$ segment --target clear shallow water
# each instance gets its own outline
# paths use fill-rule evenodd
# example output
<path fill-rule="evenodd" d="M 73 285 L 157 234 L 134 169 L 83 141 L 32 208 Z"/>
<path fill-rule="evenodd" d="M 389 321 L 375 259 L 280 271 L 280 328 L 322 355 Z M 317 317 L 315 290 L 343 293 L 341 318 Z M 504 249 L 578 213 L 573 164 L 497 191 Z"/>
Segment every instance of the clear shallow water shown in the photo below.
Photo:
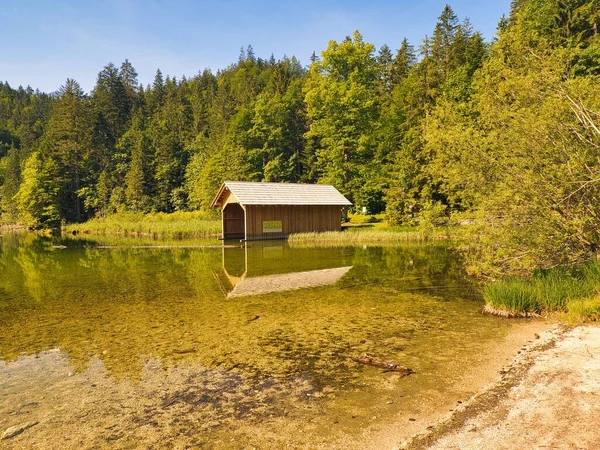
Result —
<path fill-rule="evenodd" d="M 130 245 L 165 244 L 141 240 L 98 238 L 51 240 L 28 234 L 5 234 L 0 240 L 0 430 L 29 420 L 40 423 L 7 443 L 10 448 L 306 448 L 374 445 L 383 429 L 395 428 L 382 442 L 392 441 L 403 433 L 401 424 L 415 417 L 417 422 L 477 389 L 470 375 L 491 361 L 509 332 L 528 324 L 480 315 L 482 304 L 476 289 L 461 271 L 460 259 L 444 246 L 413 245 L 386 247 L 290 247 L 281 241 L 220 248 L 126 248 Z M 407 377 L 356 364 L 351 358 L 365 355 L 411 367 L 416 373 Z M 167 244 L 215 246 L 215 242 L 178 241 Z"/>

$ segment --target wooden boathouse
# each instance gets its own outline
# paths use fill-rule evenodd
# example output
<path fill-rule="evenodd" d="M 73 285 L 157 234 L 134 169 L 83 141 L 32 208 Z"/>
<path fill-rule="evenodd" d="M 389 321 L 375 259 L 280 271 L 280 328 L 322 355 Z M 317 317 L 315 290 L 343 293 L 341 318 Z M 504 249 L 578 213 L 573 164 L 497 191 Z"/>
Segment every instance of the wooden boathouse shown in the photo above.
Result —
<path fill-rule="evenodd" d="M 243 239 L 248 240 L 282 238 L 294 233 L 309 232 L 341 231 L 341 223 L 342 209 L 352 205 L 335 187 L 329 185 L 256 182 L 224 181 L 211 204 L 213 208 L 220 207 L 222 211 L 222 239 Z"/>

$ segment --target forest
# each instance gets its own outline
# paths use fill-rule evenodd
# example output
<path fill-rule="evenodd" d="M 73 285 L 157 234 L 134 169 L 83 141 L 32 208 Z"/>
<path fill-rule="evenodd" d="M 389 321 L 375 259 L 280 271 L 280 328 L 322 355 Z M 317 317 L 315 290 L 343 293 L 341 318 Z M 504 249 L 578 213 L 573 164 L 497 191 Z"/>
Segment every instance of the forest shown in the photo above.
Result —
<path fill-rule="evenodd" d="M 18 223 L 35 228 L 53 227 L 121 212 L 168 212 L 206 209 L 222 180 L 242 180 L 333 184 L 361 210 L 364 206 L 369 214 L 384 212 L 391 224 L 468 222 L 476 224 L 479 242 L 475 250 L 479 273 L 524 273 L 533 268 L 585 261 L 600 251 L 600 41 L 598 34 L 600 0 L 514 0 L 508 17 L 500 17 L 496 37 L 488 43 L 467 19 L 459 18 L 448 5 L 443 9 L 433 30 L 419 45 L 403 40 L 376 48 L 357 31 L 340 42 L 331 41 L 320 55 L 314 53 L 306 67 L 294 57 L 258 58 L 250 46 L 241 49 L 238 61 L 215 73 L 207 69 L 190 78 L 165 76 L 158 69 L 152 85 L 142 86 L 132 62 L 105 65 L 89 95 L 71 78 L 53 94 L 0 83 L 0 223 Z"/>

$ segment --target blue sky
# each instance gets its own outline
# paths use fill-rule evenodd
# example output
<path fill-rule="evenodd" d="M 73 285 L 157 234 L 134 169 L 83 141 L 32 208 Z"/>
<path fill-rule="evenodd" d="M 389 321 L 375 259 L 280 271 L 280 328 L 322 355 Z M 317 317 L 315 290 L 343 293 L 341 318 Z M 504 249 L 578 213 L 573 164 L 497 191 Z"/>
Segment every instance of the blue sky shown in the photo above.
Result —
<path fill-rule="evenodd" d="M 132 62 L 144 84 L 151 82 L 158 67 L 166 75 L 191 76 L 208 66 L 215 72 L 237 60 L 241 46 L 252 45 L 257 56 L 267 58 L 273 53 L 276 58 L 294 55 L 307 65 L 311 51 L 321 52 L 330 40 L 340 40 L 358 29 L 366 40 L 379 47 L 386 43 L 395 51 L 405 36 L 413 44 L 419 45 L 424 36 L 431 33 L 438 17 L 447 1 L 426 0 L 416 1 L 354 1 L 251 1 L 239 0 L 210 2 L 186 0 L 161 1 L 157 0 L 71 0 L 0 0 L 0 40 L 3 44 L 0 54 L 0 79 L 9 82 L 13 87 L 30 85 L 46 92 L 55 91 L 68 77 L 77 79 L 86 91 L 92 90 L 98 72 L 109 62 L 119 65 L 126 57 Z M 500 16 L 509 12 L 510 0 L 455 1 L 449 2 L 461 20 L 468 16 L 475 29 L 481 31 L 487 39 L 492 39 Z"/>

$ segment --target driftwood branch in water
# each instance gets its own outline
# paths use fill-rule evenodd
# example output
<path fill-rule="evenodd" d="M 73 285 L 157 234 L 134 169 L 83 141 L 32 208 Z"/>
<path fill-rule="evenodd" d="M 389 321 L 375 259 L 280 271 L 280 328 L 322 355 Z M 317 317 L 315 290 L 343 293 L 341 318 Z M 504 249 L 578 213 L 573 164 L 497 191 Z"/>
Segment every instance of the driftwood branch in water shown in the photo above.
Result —
<path fill-rule="evenodd" d="M 376 360 L 365 355 L 365 356 L 358 358 L 350 358 L 354 361 L 358 363 L 375 367 L 382 368 L 386 372 L 390 371 L 397 372 L 407 375 L 414 373 L 413 369 L 391 362 L 385 362 Z"/>

